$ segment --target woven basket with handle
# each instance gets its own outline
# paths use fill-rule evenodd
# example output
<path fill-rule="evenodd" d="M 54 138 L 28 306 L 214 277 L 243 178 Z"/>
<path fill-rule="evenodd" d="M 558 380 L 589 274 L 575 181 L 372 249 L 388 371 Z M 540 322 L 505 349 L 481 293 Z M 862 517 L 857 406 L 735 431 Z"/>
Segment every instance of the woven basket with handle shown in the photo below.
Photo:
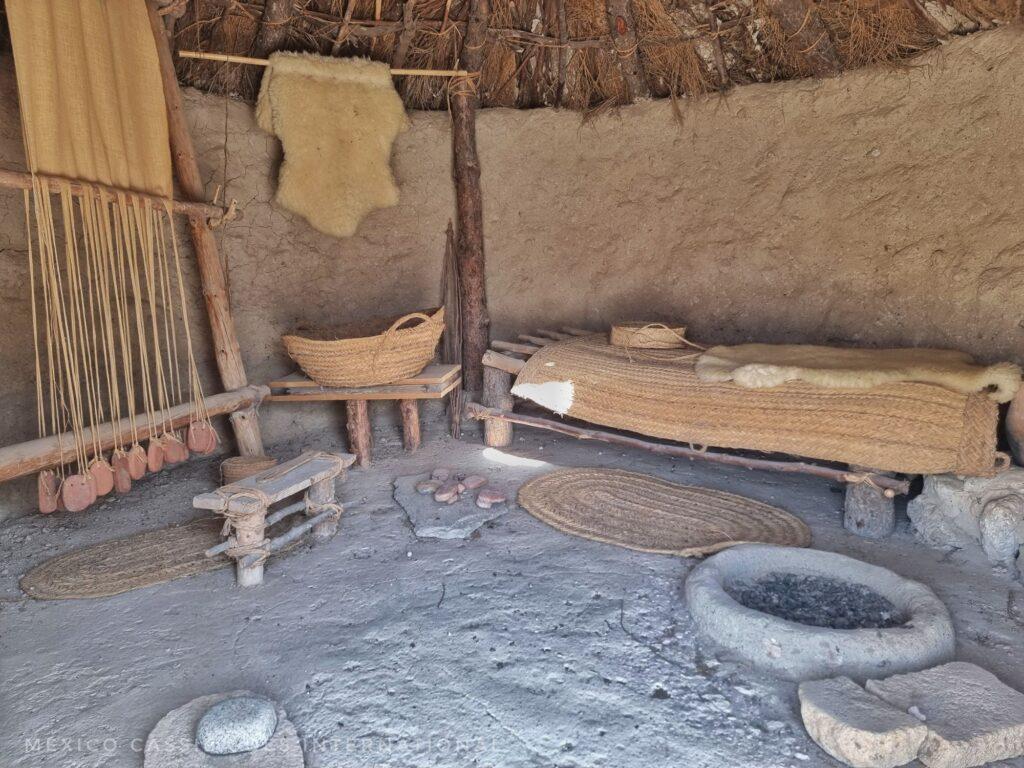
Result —
<path fill-rule="evenodd" d="M 394 319 L 372 321 L 369 327 L 377 329 L 375 334 L 345 338 L 321 339 L 295 335 L 284 335 L 283 342 L 289 355 L 309 377 L 322 386 L 335 387 L 359 387 L 386 384 L 418 374 L 431 362 L 444 327 L 444 308 L 420 312 L 413 312 Z"/>

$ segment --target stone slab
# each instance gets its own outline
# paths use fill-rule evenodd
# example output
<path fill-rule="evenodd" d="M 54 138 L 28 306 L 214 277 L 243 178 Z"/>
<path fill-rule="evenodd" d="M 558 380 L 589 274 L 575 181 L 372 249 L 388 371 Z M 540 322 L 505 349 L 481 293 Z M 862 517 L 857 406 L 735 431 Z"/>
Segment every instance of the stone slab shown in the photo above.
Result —
<path fill-rule="evenodd" d="M 466 491 L 456 502 L 449 504 L 435 501 L 432 495 L 418 493 L 415 487 L 418 482 L 429 479 L 430 475 L 401 476 L 394 481 L 394 498 L 405 511 L 417 538 L 454 539 L 467 539 L 483 525 L 508 511 L 507 505 L 500 504 L 487 509 L 480 508 L 475 504 L 476 491 Z"/>
<path fill-rule="evenodd" d="M 847 676 L 801 683 L 798 690 L 804 726 L 813 740 L 831 756 L 855 768 L 894 768 L 915 760 L 928 732 L 927 726 L 916 718 L 891 706 L 863 689 Z"/>
<path fill-rule="evenodd" d="M 929 732 L 919 752 L 919 760 L 931 768 L 965 768 L 1024 755 L 1024 695 L 1004 684 L 994 675 L 975 665 L 963 662 L 952 662 L 919 672 L 897 675 L 881 680 L 869 680 L 866 684 L 867 690 L 903 712 L 913 708 L 924 716 Z"/>

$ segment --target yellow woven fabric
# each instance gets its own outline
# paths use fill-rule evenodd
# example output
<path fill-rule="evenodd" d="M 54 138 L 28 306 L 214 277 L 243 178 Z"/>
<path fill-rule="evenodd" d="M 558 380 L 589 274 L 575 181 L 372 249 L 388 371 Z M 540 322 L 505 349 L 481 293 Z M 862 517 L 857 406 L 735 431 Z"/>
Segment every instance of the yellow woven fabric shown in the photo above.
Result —
<path fill-rule="evenodd" d="M 172 177 L 166 109 L 156 49 L 144 1 L 114 2 L 107 0 L 6 0 L 6 13 L 10 25 L 29 168 L 34 172 L 92 182 L 165 197 L 172 197 Z"/>
<path fill-rule="evenodd" d="M 796 381 L 768 389 L 746 389 L 729 382 L 709 383 L 700 381 L 693 370 L 697 355 L 678 350 L 630 350 L 610 345 L 604 337 L 595 335 L 547 345 L 532 356 L 518 375 L 513 393 L 544 403 L 544 391 L 536 386 L 551 382 L 569 382 L 556 389 L 567 415 L 592 423 L 681 442 L 727 448 L 777 452 L 910 474 L 957 473 L 967 475 L 991 475 L 996 465 L 997 406 L 984 394 L 966 395 L 931 384 L 909 383 L 888 384 L 868 389 L 828 389 Z"/>

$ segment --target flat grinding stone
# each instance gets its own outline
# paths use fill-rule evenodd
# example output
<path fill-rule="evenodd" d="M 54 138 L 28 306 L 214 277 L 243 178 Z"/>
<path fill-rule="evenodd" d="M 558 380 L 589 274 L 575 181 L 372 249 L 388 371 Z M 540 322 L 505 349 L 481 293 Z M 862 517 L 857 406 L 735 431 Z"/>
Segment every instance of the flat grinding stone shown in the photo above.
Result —
<path fill-rule="evenodd" d="M 227 699 L 256 695 L 248 691 L 235 691 L 200 697 L 170 712 L 161 719 L 147 737 L 144 753 L 144 768 L 304 768 L 305 763 L 301 745 L 296 730 L 280 706 L 276 707 L 277 727 L 270 741 L 263 747 L 254 751 L 228 755 L 209 755 L 198 747 L 195 739 L 198 723 L 210 707 Z"/>
<path fill-rule="evenodd" d="M 394 482 L 394 498 L 405 511 L 416 536 L 420 538 L 451 539 L 467 539 L 483 525 L 509 511 L 506 505 L 500 504 L 488 509 L 479 508 L 475 502 L 476 492 L 466 491 L 459 500 L 451 504 L 436 502 L 432 495 L 420 494 L 415 489 L 416 483 L 429 478 L 423 475 L 398 477 Z"/>
<path fill-rule="evenodd" d="M 862 688 L 848 677 L 802 682 L 798 688 L 803 723 L 812 739 L 831 756 L 855 768 L 893 768 L 914 761 L 928 733 L 928 727 L 916 718 L 891 706 Z"/>
<path fill-rule="evenodd" d="M 991 673 L 973 664 L 962 662 L 952 662 L 926 670 L 866 682 L 867 690 L 904 712 L 914 706 L 922 713 L 929 731 L 918 756 L 922 763 L 932 768 L 963 768 L 1024 755 L 1024 695 L 1004 684 Z"/>
<path fill-rule="evenodd" d="M 277 724 L 276 704 L 262 697 L 241 696 L 226 699 L 210 707 L 201 717 L 196 730 L 196 743 L 204 752 L 214 755 L 225 755 L 251 751 L 263 747 L 274 734 Z"/>

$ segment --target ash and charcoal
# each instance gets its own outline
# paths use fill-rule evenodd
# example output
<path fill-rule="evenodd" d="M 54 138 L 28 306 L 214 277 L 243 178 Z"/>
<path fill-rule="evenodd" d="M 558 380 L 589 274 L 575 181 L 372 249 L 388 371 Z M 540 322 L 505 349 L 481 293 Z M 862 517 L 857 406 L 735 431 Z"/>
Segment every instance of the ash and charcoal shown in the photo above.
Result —
<path fill-rule="evenodd" d="M 903 624 L 906 620 L 889 600 L 863 585 L 826 577 L 783 573 L 771 573 L 761 579 L 738 581 L 726 587 L 727 593 L 736 601 L 748 608 L 801 624 L 835 629 L 890 628 Z"/>

